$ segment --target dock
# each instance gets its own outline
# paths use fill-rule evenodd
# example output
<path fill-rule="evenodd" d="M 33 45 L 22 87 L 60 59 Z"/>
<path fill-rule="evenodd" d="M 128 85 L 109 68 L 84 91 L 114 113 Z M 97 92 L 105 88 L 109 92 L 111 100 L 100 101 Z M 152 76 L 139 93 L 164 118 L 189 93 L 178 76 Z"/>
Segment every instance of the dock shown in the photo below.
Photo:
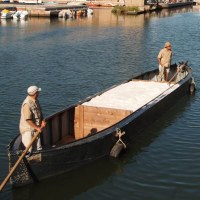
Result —
<path fill-rule="evenodd" d="M 60 12 L 65 10 L 69 10 L 73 12 L 76 15 L 78 15 L 79 11 L 81 13 L 87 14 L 87 12 L 88 6 L 83 4 L 84 5 L 71 5 L 54 3 L 52 4 L 45 3 L 43 4 L 29 4 L 11 3 L 0 3 L 0 11 L 2 11 L 4 9 L 11 10 L 9 11 L 27 10 L 29 14 L 29 17 L 58 17 Z"/>

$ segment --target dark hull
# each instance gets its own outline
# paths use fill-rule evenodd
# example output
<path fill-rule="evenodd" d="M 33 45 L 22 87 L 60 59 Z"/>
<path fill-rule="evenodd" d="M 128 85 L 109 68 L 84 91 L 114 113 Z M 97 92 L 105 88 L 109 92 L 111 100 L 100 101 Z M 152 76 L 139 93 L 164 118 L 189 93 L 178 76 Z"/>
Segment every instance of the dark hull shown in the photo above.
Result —
<path fill-rule="evenodd" d="M 158 4 L 164 9 L 173 8 L 181 7 L 194 5 L 193 4 L 193 2 L 180 2 L 176 3 L 172 3 L 166 4 L 167 3 L 162 3 Z"/>
<path fill-rule="evenodd" d="M 135 137 L 146 127 L 161 116 L 164 111 L 168 109 L 172 105 L 174 105 L 176 99 L 178 99 L 188 93 L 191 82 L 192 75 L 190 71 L 187 76 L 178 83 L 178 87 L 172 88 L 171 91 L 167 91 L 141 108 L 135 112 L 119 122 L 110 127 L 99 132 L 95 134 L 78 140 L 62 146 L 54 148 L 50 148 L 34 154 L 35 159 L 27 161 L 26 157 L 11 177 L 11 182 L 13 186 L 20 186 L 40 180 L 58 174 L 69 171 L 82 165 L 90 162 L 102 157 L 109 155 L 112 148 L 116 143 L 117 140 L 115 136 L 116 130 L 118 128 L 125 132 L 125 134 L 122 138 L 124 143 L 127 145 L 131 144 Z M 9 154 L 10 166 L 12 167 L 16 161 L 18 157 L 16 154 L 16 149 L 18 149 L 21 141 L 19 136 L 10 143 L 9 148 Z M 52 141 L 52 137 L 48 140 Z"/>

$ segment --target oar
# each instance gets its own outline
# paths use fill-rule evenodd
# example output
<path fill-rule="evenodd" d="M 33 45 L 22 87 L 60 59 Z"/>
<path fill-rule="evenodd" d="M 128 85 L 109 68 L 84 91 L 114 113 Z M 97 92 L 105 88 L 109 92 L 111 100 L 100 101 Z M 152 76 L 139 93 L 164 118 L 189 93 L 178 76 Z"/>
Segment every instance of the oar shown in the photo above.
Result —
<path fill-rule="evenodd" d="M 19 158 L 15 164 L 12 168 L 9 173 L 0 186 L 0 191 L 2 191 L 2 190 L 6 184 L 13 173 L 17 167 L 28 151 L 29 149 L 32 145 L 35 140 L 39 135 L 41 132 L 36 132 L 36 133 L 32 139 L 30 143 Z"/>

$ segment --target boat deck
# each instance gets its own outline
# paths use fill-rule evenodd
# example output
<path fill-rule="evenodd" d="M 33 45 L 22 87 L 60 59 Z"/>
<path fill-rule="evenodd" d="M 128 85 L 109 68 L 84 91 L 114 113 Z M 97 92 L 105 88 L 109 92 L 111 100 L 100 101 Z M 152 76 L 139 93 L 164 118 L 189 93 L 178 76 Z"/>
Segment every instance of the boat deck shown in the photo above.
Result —
<path fill-rule="evenodd" d="M 82 105 L 87 106 L 101 107 L 108 108 L 127 110 L 129 110 L 133 112 L 135 111 L 146 104 L 150 101 L 158 96 L 172 86 L 172 84 L 170 85 L 166 82 L 147 81 L 143 80 L 134 80 L 120 85 L 100 95 L 95 97 L 89 101 L 82 104 Z"/>

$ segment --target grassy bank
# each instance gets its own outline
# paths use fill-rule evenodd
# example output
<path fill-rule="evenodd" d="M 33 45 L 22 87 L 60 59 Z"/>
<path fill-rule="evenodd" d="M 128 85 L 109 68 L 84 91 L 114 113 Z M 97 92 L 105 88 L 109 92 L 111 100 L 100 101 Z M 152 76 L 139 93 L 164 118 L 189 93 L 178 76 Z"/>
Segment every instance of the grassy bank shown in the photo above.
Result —
<path fill-rule="evenodd" d="M 112 13 L 119 14 L 127 14 L 129 12 L 135 12 L 136 13 L 140 11 L 138 7 L 134 6 L 116 6 L 112 9 Z"/>

